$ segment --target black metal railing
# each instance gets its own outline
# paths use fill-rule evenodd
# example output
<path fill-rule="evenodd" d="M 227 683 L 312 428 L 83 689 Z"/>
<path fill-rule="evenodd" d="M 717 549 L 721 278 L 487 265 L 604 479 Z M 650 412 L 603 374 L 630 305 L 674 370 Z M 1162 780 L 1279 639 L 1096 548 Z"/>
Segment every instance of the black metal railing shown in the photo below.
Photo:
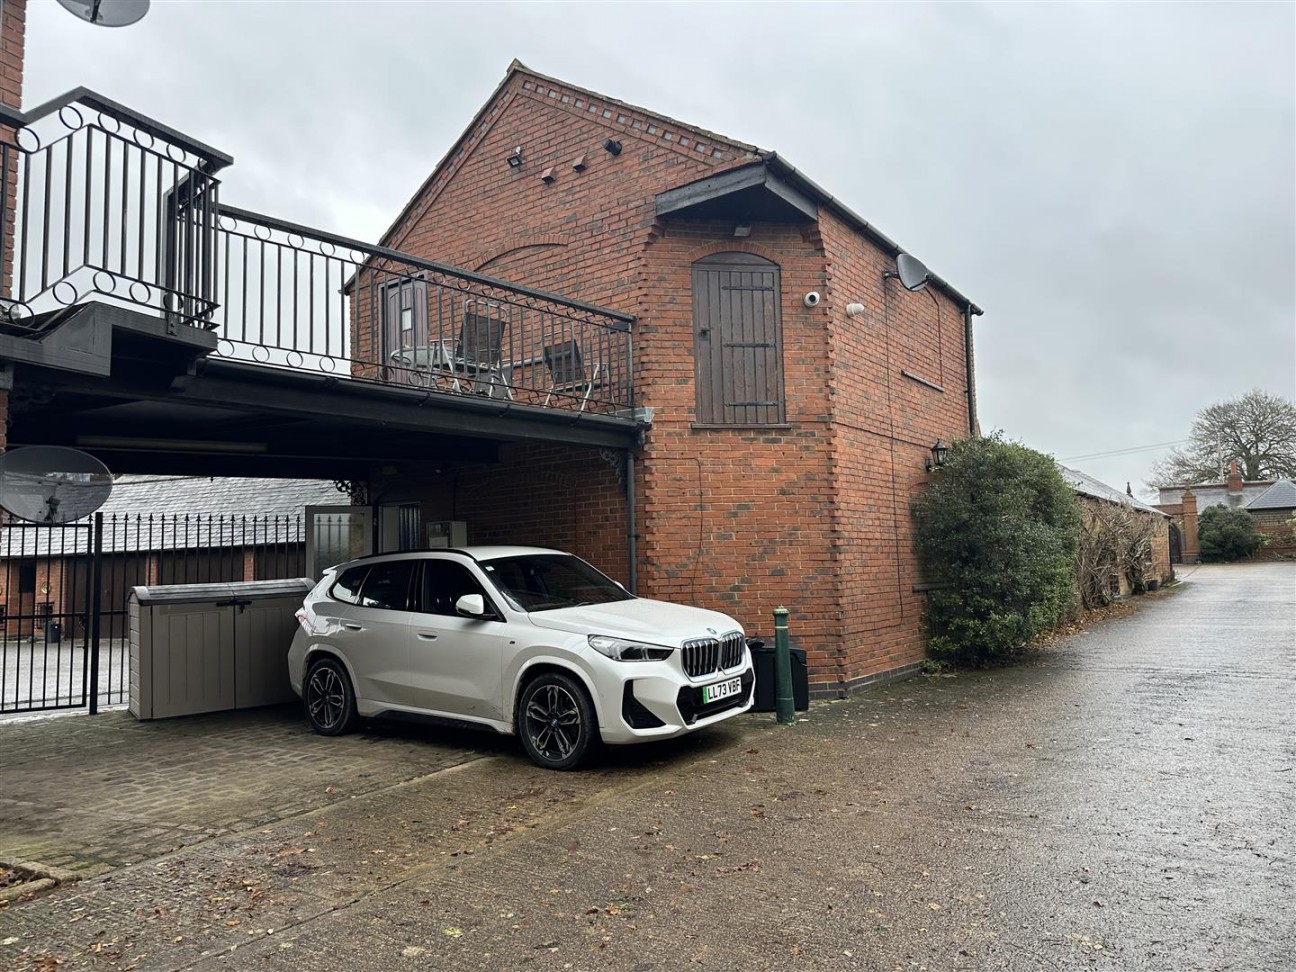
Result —
<path fill-rule="evenodd" d="M 0 526 L 0 715 L 53 709 L 125 705 L 130 699 L 128 595 L 135 586 L 292 578 L 306 575 L 304 515 L 140 514 L 112 513 L 65 525 L 30 524 L 17 521 Z"/>
<path fill-rule="evenodd" d="M 216 172 L 232 161 L 230 157 L 90 91 L 79 89 L 28 113 L 0 107 L 0 265 L 3 277 L 0 327 L 20 333 L 40 332 L 57 325 L 63 311 L 92 299 L 151 310 L 171 322 L 210 329 L 221 337 L 217 355 L 270 367 L 303 369 L 355 380 L 414 386 L 436 393 L 486 396 L 501 403 L 628 415 L 634 406 L 630 316 L 248 211 L 221 206 Z"/>
<path fill-rule="evenodd" d="M 456 393 L 484 395 L 500 401 L 604 412 L 633 408 L 630 316 L 247 211 L 223 208 L 218 221 L 217 240 L 220 287 L 210 326 L 223 337 L 217 353 L 227 357 Z"/>
<path fill-rule="evenodd" d="M 205 323 L 215 306 L 215 236 L 219 183 L 213 176 L 230 158 L 83 88 L 29 112 L 0 111 L 0 120 L 11 126 L 10 138 L 0 145 L 0 226 L 4 226 L 4 297 L 0 321 L 19 331 L 41 331 L 58 322 L 59 312 L 92 298 L 150 309 L 180 323 Z"/>

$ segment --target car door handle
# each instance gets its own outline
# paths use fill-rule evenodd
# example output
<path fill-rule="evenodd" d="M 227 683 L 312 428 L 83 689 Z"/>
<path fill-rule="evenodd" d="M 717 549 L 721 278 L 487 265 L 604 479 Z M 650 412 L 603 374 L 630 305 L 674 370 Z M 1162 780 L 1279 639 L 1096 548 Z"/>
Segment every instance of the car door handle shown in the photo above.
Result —
<path fill-rule="evenodd" d="M 343 626 L 346 630 L 355 631 L 360 631 L 364 630 L 363 626 L 348 623 L 344 623 Z"/>
<path fill-rule="evenodd" d="M 422 640 L 436 640 L 438 636 L 436 633 L 422 632 L 418 632 L 418 638 Z"/>

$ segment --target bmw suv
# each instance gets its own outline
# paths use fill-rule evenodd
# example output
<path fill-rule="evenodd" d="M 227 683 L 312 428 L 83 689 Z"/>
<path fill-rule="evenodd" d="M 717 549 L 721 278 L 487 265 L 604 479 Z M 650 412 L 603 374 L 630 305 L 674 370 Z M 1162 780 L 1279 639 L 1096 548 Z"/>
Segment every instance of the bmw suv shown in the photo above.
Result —
<path fill-rule="evenodd" d="M 723 613 L 637 597 L 584 561 L 561 551 L 528 547 L 482 546 L 379 555 L 329 568 L 296 615 L 300 623 L 288 656 L 290 681 L 314 730 L 327 736 L 345 733 L 362 717 L 407 714 L 471 723 L 519 736 L 528 755 L 539 766 L 563 771 L 578 766 L 599 743 L 626 744 L 681 735 L 745 712 L 752 706 L 754 676 L 743 629 Z"/>

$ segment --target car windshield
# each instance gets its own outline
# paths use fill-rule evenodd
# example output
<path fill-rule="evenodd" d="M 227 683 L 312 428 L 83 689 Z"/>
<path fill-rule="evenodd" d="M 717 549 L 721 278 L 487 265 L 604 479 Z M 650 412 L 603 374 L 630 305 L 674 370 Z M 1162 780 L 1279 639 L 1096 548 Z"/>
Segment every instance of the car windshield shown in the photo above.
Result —
<path fill-rule="evenodd" d="M 634 598 L 625 589 L 590 565 L 574 556 L 558 554 L 534 554 L 498 558 L 482 562 L 480 566 L 503 596 L 519 611 L 533 612 L 626 600 Z"/>

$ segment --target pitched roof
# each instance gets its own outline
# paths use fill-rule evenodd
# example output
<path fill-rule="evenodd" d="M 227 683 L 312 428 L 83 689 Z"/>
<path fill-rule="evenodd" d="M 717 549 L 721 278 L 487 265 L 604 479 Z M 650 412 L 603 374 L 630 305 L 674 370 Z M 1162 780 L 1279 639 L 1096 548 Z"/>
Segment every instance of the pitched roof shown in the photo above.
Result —
<path fill-rule="evenodd" d="M 1063 477 L 1076 493 L 1109 502 L 1129 506 L 1140 511 L 1152 513 L 1162 516 L 1169 515 L 1080 471 L 1059 464 L 1058 468 Z"/>
<path fill-rule="evenodd" d="M 106 514 L 133 514 L 181 515 L 194 513 L 221 515 L 271 515 L 300 513 L 306 505 L 347 505 L 350 501 L 328 481 L 251 478 L 143 475 L 123 475 L 115 481 L 112 493 L 101 510 Z"/>
<path fill-rule="evenodd" d="M 422 201 L 432 204 L 428 197 L 442 175 L 462 161 L 472 148 L 468 145 L 483 136 L 503 109 L 500 100 L 514 75 L 525 75 L 524 89 L 596 113 L 615 127 L 623 127 L 641 137 L 648 131 L 641 121 L 646 118 L 660 123 L 656 136 L 679 151 L 696 153 L 740 166 L 763 163 L 893 257 L 904 249 L 775 152 L 752 145 L 542 74 L 527 67 L 515 58 L 497 87 L 380 238 L 380 244 L 398 250 L 406 234 L 422 214 L 412 215 Z M 931 283 L 977 316 L 984 311 L 937 274 L 930 274 Z M 677 138 L 680 129 L 688 130 L 692 144 L 688 150 L 681 146 Z"/>
<path fill-rule="evenodd" d="M 1291 480 L 1279 479 L 1266 491 L 1247 505 L 1247 510 L 1276 509 L 1287 509 L 1296 508 L 1296 485 Z"/>
<path fill-rule="evenodd" d="M 303 513 L 305 506 L 349 505 L 349 500 L 327 481 L 144 475 L 120 476 L 101 511 L 105 514 L 103 548 L 105 553 L 122 552 L 294 544 L 304 542 Z M 6 557 L 64 557 L 89 553 L 91 537 L 87 518 L 65 527 L 49 527 L 15 521 L 8 527 L 2 552 Z"/>

